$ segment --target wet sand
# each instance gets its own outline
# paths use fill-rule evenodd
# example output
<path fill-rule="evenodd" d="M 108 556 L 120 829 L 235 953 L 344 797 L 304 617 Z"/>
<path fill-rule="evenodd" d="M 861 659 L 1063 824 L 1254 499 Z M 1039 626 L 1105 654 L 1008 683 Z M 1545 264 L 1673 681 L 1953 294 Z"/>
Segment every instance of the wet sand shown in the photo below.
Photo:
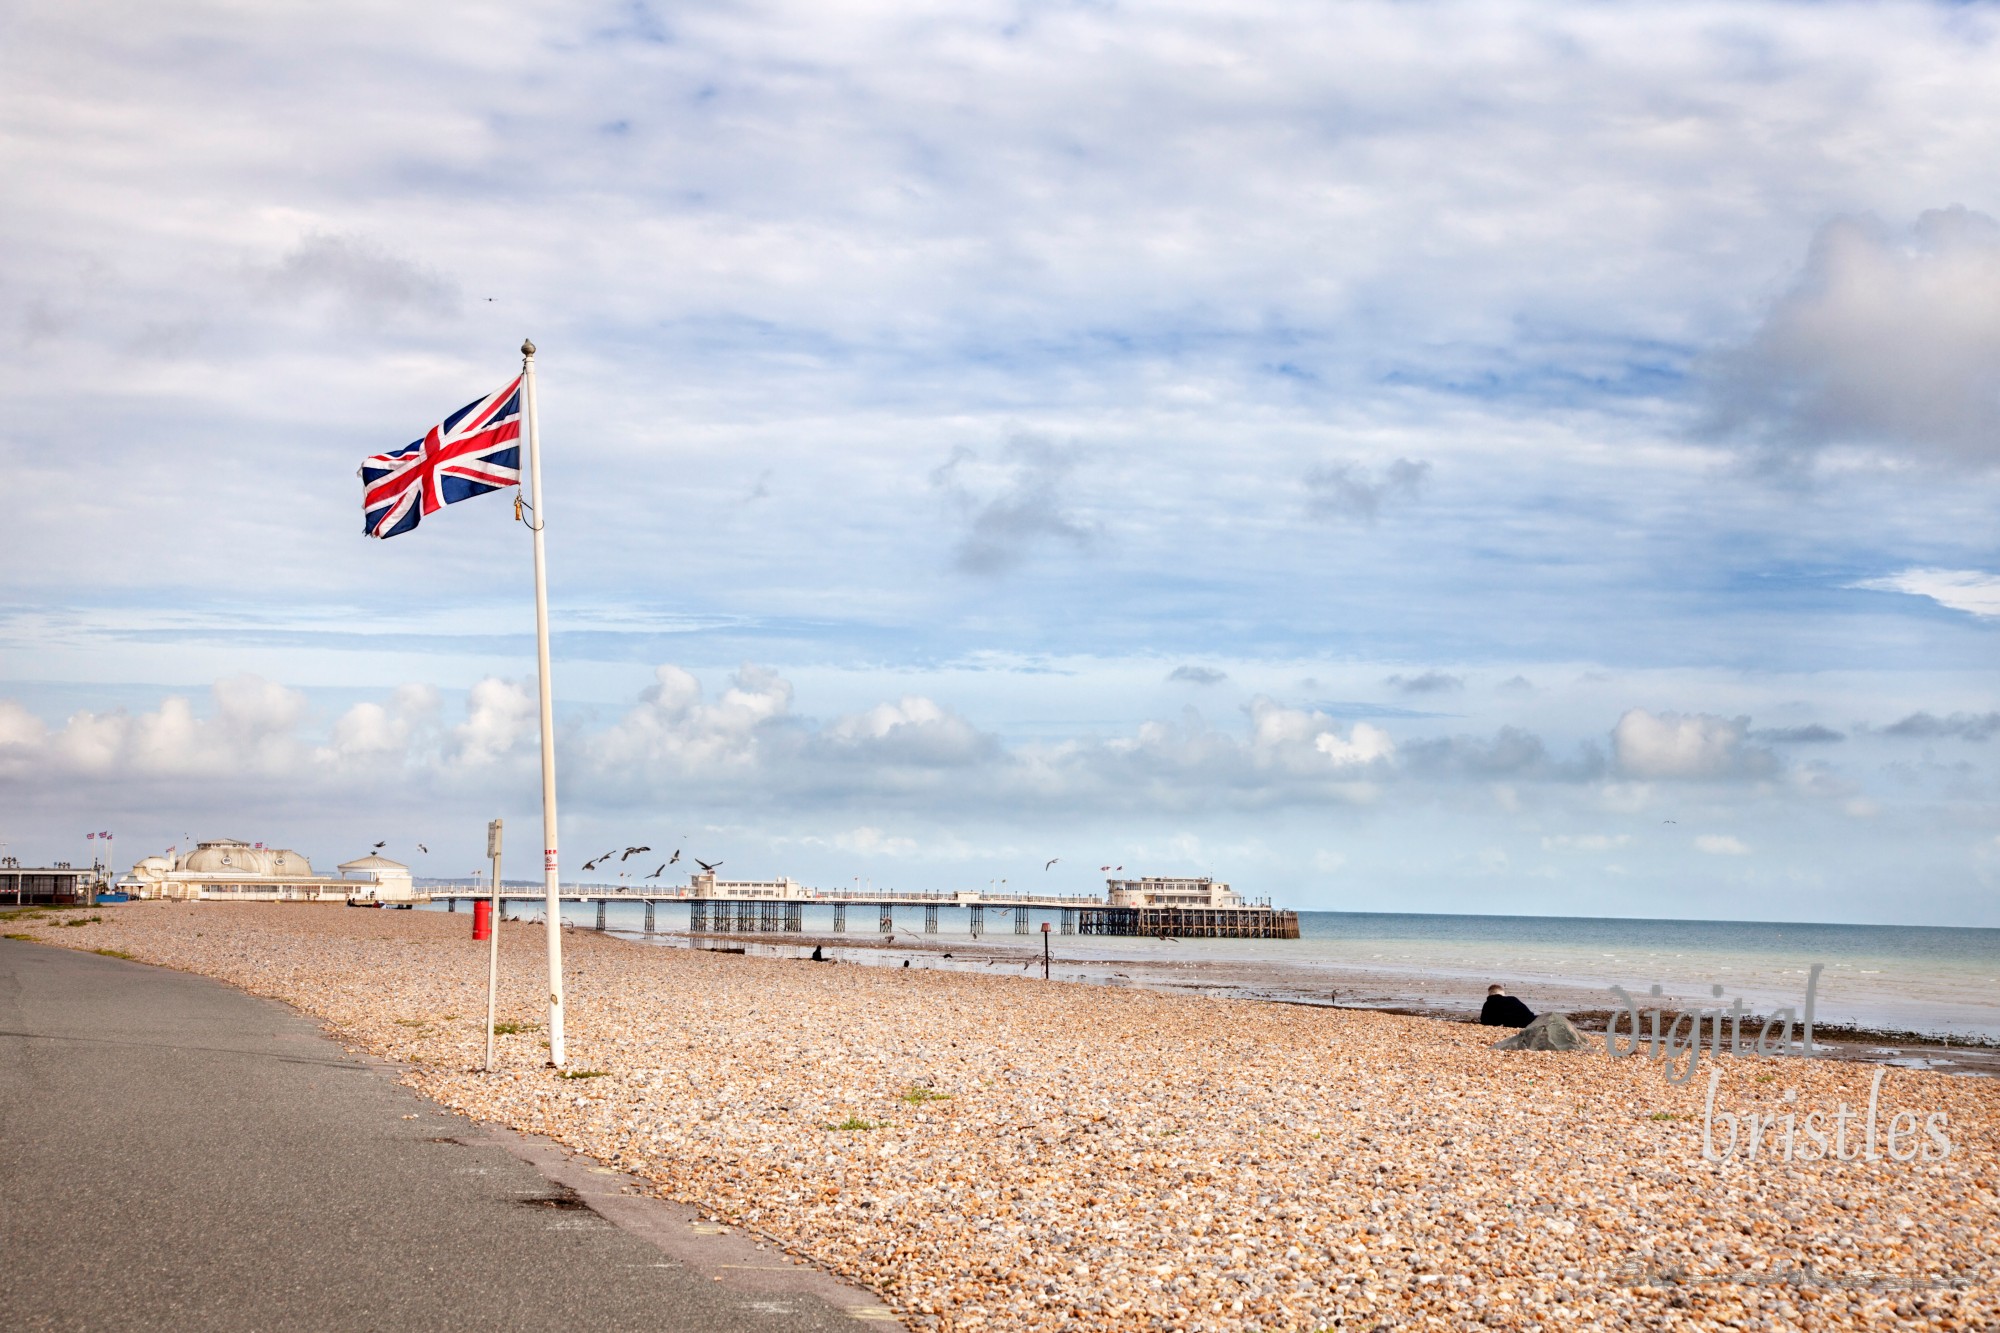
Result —
<path fill-rule="evenodd" d="M 503 926 L 503 1071 L 481 1075 L 484 956 L 463 916 L 295 906 L 133 904 L 79 929 L 36 920 L 7 926 L 69 947 L 104 948 L 221 978 L 319 1015 L 349 1043 L 406 1063 L 408 1082 L 444 1104 L 567 1143 L 880 1292 L 916 1327 L 946 1329 L 1719 1328 L 1987 1328 L 2000 1321 L 1994 1254 L 2000 1251 L 2000 1081 L 1831 1061 L 1720 1057 L 1679 1087 L 1643 1061 L 1488 1049 L 1494 1032 L 1459 1022 L 1341 1007 L 1255 1002 L 1132 986 L 1050 984 L 1012 969 L 873 966 L 643 946 L 585 931 L 566 931 L 572 1076 L 544 1069 L 540 926 Z M 1708 1070 L 1720 1070 L 1715 1112 L 1773 1117 L 1865 1109 L 1878 1072 L 1883 1134 L 1892 1122 L 1912 1160 L 1784 1160 L 1773 1132 L 1715 1162 L 1703 1159 Z M 1950 1154 L 1926 1160 L 1901 1113 L 1941 1116 Z"/>

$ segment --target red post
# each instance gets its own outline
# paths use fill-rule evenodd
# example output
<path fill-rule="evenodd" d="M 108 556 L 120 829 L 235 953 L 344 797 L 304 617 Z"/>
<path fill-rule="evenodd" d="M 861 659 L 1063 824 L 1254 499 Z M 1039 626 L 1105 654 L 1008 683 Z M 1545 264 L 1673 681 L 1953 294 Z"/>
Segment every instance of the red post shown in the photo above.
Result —
<path fill-rule="evenodd" d="M 473 930 L 472 937 L 476 942 L 491 939 L 493 929 L 492 914 L 492 903 L 488 900 L 480 899 L 473 902 Z"/>

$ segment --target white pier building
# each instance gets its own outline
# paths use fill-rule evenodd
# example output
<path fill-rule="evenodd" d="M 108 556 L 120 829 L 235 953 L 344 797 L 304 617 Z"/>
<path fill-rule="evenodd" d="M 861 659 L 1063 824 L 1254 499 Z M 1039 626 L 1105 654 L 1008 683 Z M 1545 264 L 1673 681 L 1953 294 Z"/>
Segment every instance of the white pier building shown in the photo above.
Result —
<path fill-rule="evenodd" d="M 339 865 L 339 877 L 316 876 L 307 858 L 294 850 L 264 847 L 233 839 L 204 840 L 192 851 L 174 856 L 152 856 L 141 859 L 116 886 L 137 898 L 232 901 L 351 901 L 412 902 L 416 897 L 411 871 L 404 864 L 373 854 Z"/>

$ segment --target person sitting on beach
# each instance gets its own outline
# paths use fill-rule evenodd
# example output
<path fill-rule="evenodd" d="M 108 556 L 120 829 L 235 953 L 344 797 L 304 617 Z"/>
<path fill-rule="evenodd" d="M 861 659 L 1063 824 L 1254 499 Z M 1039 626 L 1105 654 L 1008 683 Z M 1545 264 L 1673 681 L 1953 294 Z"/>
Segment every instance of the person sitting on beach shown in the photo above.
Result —
<path fill-rule="evenodd" d="M 1479 1020 L 1482 1025 L 1524 1028 L 1535 1018 L 1535 1014 L 1518 998 L 1507 995 L 1501 985 L 1495 984 L 1489 986 Z"/>

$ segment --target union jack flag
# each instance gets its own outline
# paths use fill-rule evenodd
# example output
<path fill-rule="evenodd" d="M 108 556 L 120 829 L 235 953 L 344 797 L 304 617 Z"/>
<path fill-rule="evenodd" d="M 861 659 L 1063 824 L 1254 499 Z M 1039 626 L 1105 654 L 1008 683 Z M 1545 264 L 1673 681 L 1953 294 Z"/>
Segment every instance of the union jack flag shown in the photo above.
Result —
<path fill-rule="evenodd" d="M 518 377 L 507 386 L 452 413 L 420 439 L 400 449 L 366 458 L 359 472 L 364 484 L 365 533 L 383 539 L 415 529 L 423 516 L 436 512 L 442 506 L 519 484 L 520 382 Z"/>

